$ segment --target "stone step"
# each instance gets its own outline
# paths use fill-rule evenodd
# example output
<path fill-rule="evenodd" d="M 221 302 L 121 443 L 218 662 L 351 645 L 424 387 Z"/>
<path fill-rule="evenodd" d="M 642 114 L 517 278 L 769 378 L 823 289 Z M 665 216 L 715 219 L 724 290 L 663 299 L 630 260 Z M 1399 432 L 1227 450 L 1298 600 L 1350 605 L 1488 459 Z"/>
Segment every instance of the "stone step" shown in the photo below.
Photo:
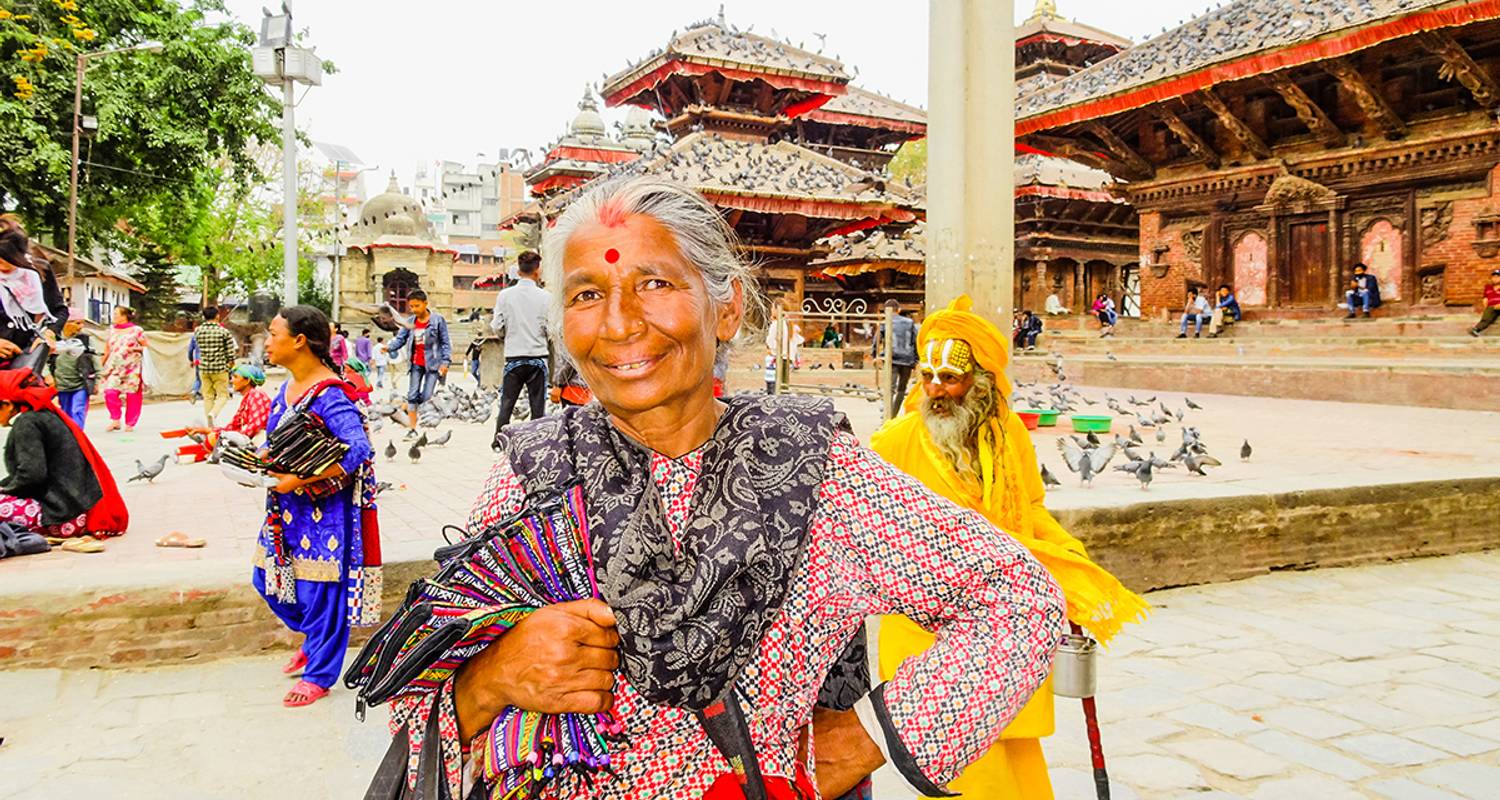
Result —
<path fill-rule="evenodd" d="M 1231 327 L 1235 338 L 1261 337 L 1344 336 L 1452 337 L 1465 336 L 1478 319 L 1477 314 L 1467 314 L 1360 318 L 1346 319 L 1336 313 L 1315 319 L 1244 320 Z M 1177 334 L 1180 324 L 1180 314 L 1161 319 L 1140 319 L 1122 318 L 1116 328 L 1116 338 Z M 1097 336 L 1100 324 L 1093 317 L 1044 317 L 1045 331 L 1060 335 Z"/>
<path fill-rule="evenodd" d="M 1412 359 L 1292 357 L 1248 358 L 1199 355 L 1101 356 L 1089 354 L 1064 358 L 1066 376 L 1073 382 L 1091 385 L 1189 393 L 1209 391 L 1234 395 L 1372 403 L 1439 408 L 1500 411 L 1500 360 Z M 1009 372 L 1013 380 L 1051 382 L 1056 379 L 1045 355 L 1025 355 L 1015 359 Z"/>
<path fill-rule="evenodd" d="M 1463 361 L 1479 359 L 1500 359 L 1500 339 L 1475 339 L 1471 337 L 1362 337 L 1351 339 L 1332 337 L 1288 338 L 1269 337 L 1177 339 L 1173 336 L 1086 338 L 1044 335 L 1038 342 L 1038 350 L 1066 355 L 1156 355 L 1167 357 L 1186 355 L 1203 355 L 1253 357 L 1303 356 L 1333 358 L 1448 359 Z"/>

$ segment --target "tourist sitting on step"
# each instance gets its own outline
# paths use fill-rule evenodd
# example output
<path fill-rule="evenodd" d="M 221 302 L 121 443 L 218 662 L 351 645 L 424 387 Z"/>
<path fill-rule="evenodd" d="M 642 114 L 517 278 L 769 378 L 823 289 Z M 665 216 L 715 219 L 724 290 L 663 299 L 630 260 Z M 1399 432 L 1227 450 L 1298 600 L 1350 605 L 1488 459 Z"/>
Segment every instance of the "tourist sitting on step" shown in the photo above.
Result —
<path fill-rule="evenodd" d="M 1177 339 L 1186 338 L 1188 325 L 1191 321 L 1194 325 L 1194 338 L 1200 337 L 1204 322 L 1210 320 L 1212 316 L 1208 300 L 1195 288 L 1189 288 L 1184 313 L 1181 320 L 1180 332 Z"/>
<path fill-rule="evenodd" d="M 1369 317 L 1371 310 L 1381 305 L 1380 289 L 1376 277 L 1368 273 L 1367 267 L 1362 262 L 1353 265 L 1353 275 L 1345 295 L 1346 318 L 1355 318 L 1358 308 L 1365 317 Z"/>
<path fill-rule="evenodd" d="M 1065 315 L 1071 313 L 1069 308 L 1063 306 L 1059 297 L 1055 291 L 1046 298 L 1044 306 L 1044 310 L 1047 315 Z"/>
<path fill-rule="evenodd" d="M 1043 329 L 1043 321 L 1030 310 L 1023 310 L 1017 318 L 1013 338 L 1014 347 L 1018 350 L 1030 351 L 1035 349 L 1037 339 Z"/>
<path fill-rule="evenodd" d="M 1491 272 L 1489 283 L 1485 285 L 1483 292 L 1484 306 L 1480 320 L 1469 332 L 1473 336 L 1478 337 L 1498 319 L 1500 319 L 1500 268 Z"/>
<path fill-rule="evenodd" d="M 1241 310 L 1237 300 L 1229 284 L 1221 284 L 1217 291 L 1209 331 L 1209 338 L 1217 338 L 1224 327 L 1240 320 L 1241 316 Z"/>
<path fill-rule="evenodd" d="M 1118 317 L 1113 300 L 1104 293 L 1099 293 L 1091 307 L 1091 313 L 1095 314 L 1101 325 L 1100 337 L 1103 338 L 1112 336 L 1114 327 L 1117 321 Z"/>

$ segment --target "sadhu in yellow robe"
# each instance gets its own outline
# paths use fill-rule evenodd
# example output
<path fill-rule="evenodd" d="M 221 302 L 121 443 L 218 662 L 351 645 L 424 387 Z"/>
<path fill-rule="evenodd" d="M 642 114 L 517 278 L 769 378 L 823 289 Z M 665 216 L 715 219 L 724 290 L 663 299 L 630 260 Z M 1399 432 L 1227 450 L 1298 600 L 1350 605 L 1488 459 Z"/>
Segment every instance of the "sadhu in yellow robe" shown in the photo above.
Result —
<path fill-rule="evenodd" d="M 1060 584 L 1066 596 L 1068 617 L 1105 643 L 1127 622 L 1140 621 L 1148 609 L 1146 602 L 1089 559 L 1084 545 L 1066 531 L 1044 507 L 1045 494 L 1029 433 L 1019 418 L 1003 408 L 1004 420 L 994 419 L 982 438 L 980 458 L 990 463 L 983 484 L 961 477 L 929 435 L 920 413 L 912 410 L 885 425 L 872 436 L 871 448 L 897 467 L 956 504 L 974 510 L 1024 543 Z M 1000 741 L 947 787 L 967 800 L 1051 800 L 1053 795 L 1039 739 L 1054 733 L 1053 697 L 1049 678 L 1002 733 Z M 882 680 L 891 678 L 902 661 L 931 647 L 935 637 L 902 615 L 882 617 L 879 635 L 879 664 Z"/>

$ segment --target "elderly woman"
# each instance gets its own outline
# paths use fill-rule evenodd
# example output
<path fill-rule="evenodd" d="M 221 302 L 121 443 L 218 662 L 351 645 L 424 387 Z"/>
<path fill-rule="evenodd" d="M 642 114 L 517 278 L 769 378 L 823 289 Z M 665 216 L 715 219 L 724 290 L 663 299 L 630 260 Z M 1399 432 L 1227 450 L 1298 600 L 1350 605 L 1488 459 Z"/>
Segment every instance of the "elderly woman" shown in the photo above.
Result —
<path fill-rule="evenodd" d="M 540 608 L 472 659 L 436 697 L 410 696 L 393 712 L 392 729 L 414 757 L 440 737 L 440 762 L 451 796 L 459 796 L 465 747 L 482 746 L 491 722 L 506 705 L 544 713 L 617 711 L 627 740 L 611 753 L 611 771 L 588 781 L 567 772 L 547 794 L 562 798 L 782 798 L 841 795 L 889 761 L 922 793 L 935 794 L 988 746 L 1046 677 L 1064 623 L 1059 587 L 1026 549 L 977 514 L 958 509 L 861 446 L 828 401 L 790 396 L 713 398 L 713 373 L 756 300 L 754 278 L 715 208 L 690 190 L 645 177 L 602 185 L 570 206 L 544 241 L 544 275 L 561 308 L 560 339 L 598 401 L 503 431 L 499 457 L 470 519 L 475 532 L 519 510 L 526 495 L 571 474 L 583 481 L 603 602 L 588 600 Z M 908 660 L 890 681 L 870 691 L 864 673 L 862 628 L 868 614 L 903 613 L 937 634 L 933 648 Z M 703 726 L 726 711 L 743 714 L 749 736 L 710 739 Z M 726 755 L 745 767 L 745 789 Z"/>

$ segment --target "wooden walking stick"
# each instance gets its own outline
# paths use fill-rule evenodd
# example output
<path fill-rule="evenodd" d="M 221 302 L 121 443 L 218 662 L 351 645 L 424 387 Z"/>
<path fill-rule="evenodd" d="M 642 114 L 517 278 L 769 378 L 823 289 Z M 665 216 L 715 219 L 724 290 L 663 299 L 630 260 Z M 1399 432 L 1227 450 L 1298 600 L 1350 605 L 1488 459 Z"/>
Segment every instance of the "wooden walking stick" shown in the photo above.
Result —
<path fill-rule="evenodd" d="M 1087 735 L 1089 742 L 1097 800 L 1110 800 L 1110 786 L 1102 748 L 1095 701 L 1093 696 L 1081 698 L 1085 718 Z M 1070 623 L 1073 634 L 1080 636 L 1084 635 L 1082 628 L 1076 623 Z"/>

